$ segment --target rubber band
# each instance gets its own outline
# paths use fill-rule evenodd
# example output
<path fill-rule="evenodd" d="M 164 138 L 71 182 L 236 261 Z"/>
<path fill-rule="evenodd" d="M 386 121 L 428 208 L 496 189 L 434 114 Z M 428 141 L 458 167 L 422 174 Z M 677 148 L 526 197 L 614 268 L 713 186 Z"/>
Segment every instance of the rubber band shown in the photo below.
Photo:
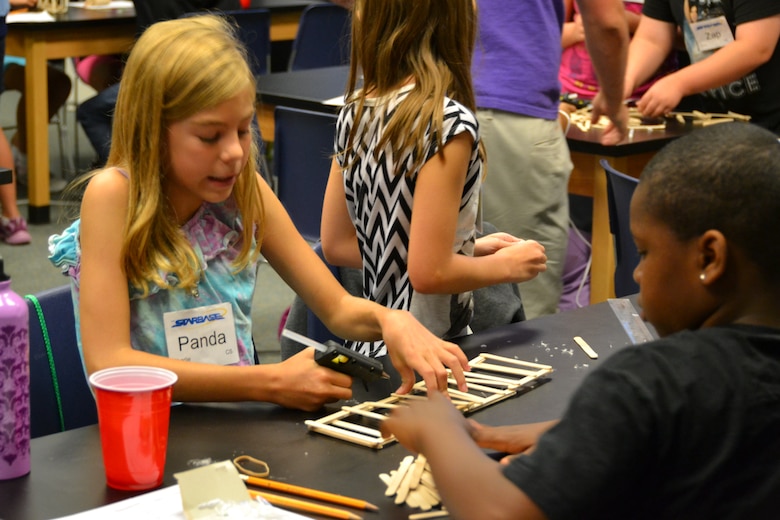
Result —
<path fill-rule="evenodd" d="M 255 477 L 265 477 L 270 475 L 270 469 L 267 463 L 249 455 L 241 455 L 233 459 L 233 463 L 240 473 Z M 246 462 L 264 469 L 260 471 L 253 471 L 241 465 Z"/>

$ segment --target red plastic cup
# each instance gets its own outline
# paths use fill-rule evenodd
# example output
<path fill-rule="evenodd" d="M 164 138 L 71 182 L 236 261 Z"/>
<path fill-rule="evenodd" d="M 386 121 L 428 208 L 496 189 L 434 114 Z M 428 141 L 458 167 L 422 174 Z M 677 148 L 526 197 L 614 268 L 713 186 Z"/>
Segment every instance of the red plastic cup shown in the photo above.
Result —
<path fill-rule="evenodd" d="M 108 487 L 123 490 L 145 490 L 159 487 L 163 482 L 173 385 L 177 380 L 177 374 L 168 370 L 154 367 L 136 366 L 126 366 L 104 369 L 91 374 L 89 380 L 95 391 L 104 465 Z"/>

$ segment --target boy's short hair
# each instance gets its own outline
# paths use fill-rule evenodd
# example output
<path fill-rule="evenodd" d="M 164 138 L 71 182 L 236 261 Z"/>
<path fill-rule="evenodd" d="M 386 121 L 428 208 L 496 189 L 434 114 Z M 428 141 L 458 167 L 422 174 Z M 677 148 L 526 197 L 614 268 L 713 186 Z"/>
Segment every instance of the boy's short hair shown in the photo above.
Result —
<path fill-rule="evenodd" d="M 717 229 L 759 266 L 768 281 L 780 281 L 780 241 L 771 230 L 780 223 L 780 145 L 776 134 L 750 123 L 734 122 L 719 124 L 697 130 L 668 144 L 645 167 L 640 179 L 644 197 L 643 210 L 668 227 L 682 240 L 691 239 L 710 229 Z"/>

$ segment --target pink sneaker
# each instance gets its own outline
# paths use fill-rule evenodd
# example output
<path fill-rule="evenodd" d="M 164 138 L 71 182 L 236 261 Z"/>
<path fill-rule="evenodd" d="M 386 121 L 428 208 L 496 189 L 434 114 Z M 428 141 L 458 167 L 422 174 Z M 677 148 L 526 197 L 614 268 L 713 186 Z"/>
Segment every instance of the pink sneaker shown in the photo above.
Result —
<path fill-rule="evenodd" d="M 10 245 L 20 245 L 29 244 L 31 241 L 31 237 L 27 229 L 27 223 L 23 217 L 18 217 L 14 219 L 8 219 L 4 217 L 0 219 L 0 238 L 6 243 Z"/>

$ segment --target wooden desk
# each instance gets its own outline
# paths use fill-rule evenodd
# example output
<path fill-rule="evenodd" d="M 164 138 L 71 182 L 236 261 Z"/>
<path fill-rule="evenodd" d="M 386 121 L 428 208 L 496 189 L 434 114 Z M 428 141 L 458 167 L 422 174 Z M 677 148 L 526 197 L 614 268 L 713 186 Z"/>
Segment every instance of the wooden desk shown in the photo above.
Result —
<path fill-rule="evenodd" d="M 96 54 L 120 54 L 129 50 L 134 40 L 136 29 L 134 9 L 104 9 L 94 10 L 71 7 L 66 14 L 56 16 L 55 22 L 16 22 L 8 24 L 8 34 L 6 38 L 6 54 L 26 58 L 25 72 L 26 98 L 29 213 L 28 217 L 29 223 L 46 223 L 50 221 L 48 117 L 47 84 L 47 60 L 58 59 Z"/>
<path fill-rule="evenodd" d="M 672 121 L 667 126 L 665 131 L 634 130 L 627 141 L 616 146 L 603 146 L 599 142 L 602 131 L 596 128 L 584 133 L 574 125 L 568 130 L 567 139 L 574 167 L 569 181 L 569 193 L 591 197 L 593 201 L 592 220 L 592 257 L 590 281 L 590 303 L 598 303 L 614 296 L 614 278 L 615 262 L 612 236 L 610 232 L 607 199 L 607 180 L 599 161 L 604 157 L 618 170 L 634 177 L 639 177 L 643 168 L 656 152 L 669 142 L 689 132 L 692 128 L 690 124 L 682 124 Z"/>
<path fill-rule="evenodd" d="M 13 22 L 8 24 L 8 34 L 6 40 L 6 54 L 25 58 L 27 62 L 25 69 L 28 158 L 29 208 L 28 219 L 29 223 L 46 223 L 50 221 L 48 114 L 46 67 L 48 60 L 82 56 L 92 54 L 121 54 L 129 51 L 134 41 L 137 29 L 134 9 L 87 9 L 72 7 L 65 14 L 55 16 L 55 22 Z M 254 0 L 252 6 L 267 8 L 271 13 L 271 24 L 270 35 L 272 41 L 294 40 L 301 14 L 305 7 L 321 0 Z"/>
<path fill-rule="evenodd" d="M 379 506 L 379 512 L 366 514 L 365 518 L 404 520 L 415 510 L 393 504 L 392 497 L 386 497 L 378 473 L 396 469 L 408 451 L 397 442 L 377 451 L 307 431 L 304 420 L 318 418 L 336 410 L 335 405 L 316 414 L 286 410 L 263 402 L 215 405 L 179 405 L 172 410 L 164 486 L 175 485 L 174 473 L 192 468 L 194 463 L 205 460 L 221 461 L 247 453 L 268 462 L 273 479 L 365 499 Z M 628 338 L 607 303 L 492 329 L 463 339 L 460 343 L 469 358 L 484 350 L 552 365 L 555 370 L 548 379 L 535 389 L 477 412 L 473 417 L 483 423 L 495 425 L 555 419 L 563 413 L 571 394 L 585 376 L 628 343 Z M 37 520 L 68 515 L 138 495 L 106 488 L 97 425 L 39 438 L 32 440 L 32 471 L 27 476 L 0 482 L 0 515 L 9 520 Z M 574 343 L 572 337 L 581 335 L 601 356 L 591 361 Z M 375 387 L 367 395 L 357 396 L 358 383 L 356 387 L 356 399 L 384 397 L 389 390 Z M 560 351 L 563 346 L 573 350 L 571 354 Z"/>

